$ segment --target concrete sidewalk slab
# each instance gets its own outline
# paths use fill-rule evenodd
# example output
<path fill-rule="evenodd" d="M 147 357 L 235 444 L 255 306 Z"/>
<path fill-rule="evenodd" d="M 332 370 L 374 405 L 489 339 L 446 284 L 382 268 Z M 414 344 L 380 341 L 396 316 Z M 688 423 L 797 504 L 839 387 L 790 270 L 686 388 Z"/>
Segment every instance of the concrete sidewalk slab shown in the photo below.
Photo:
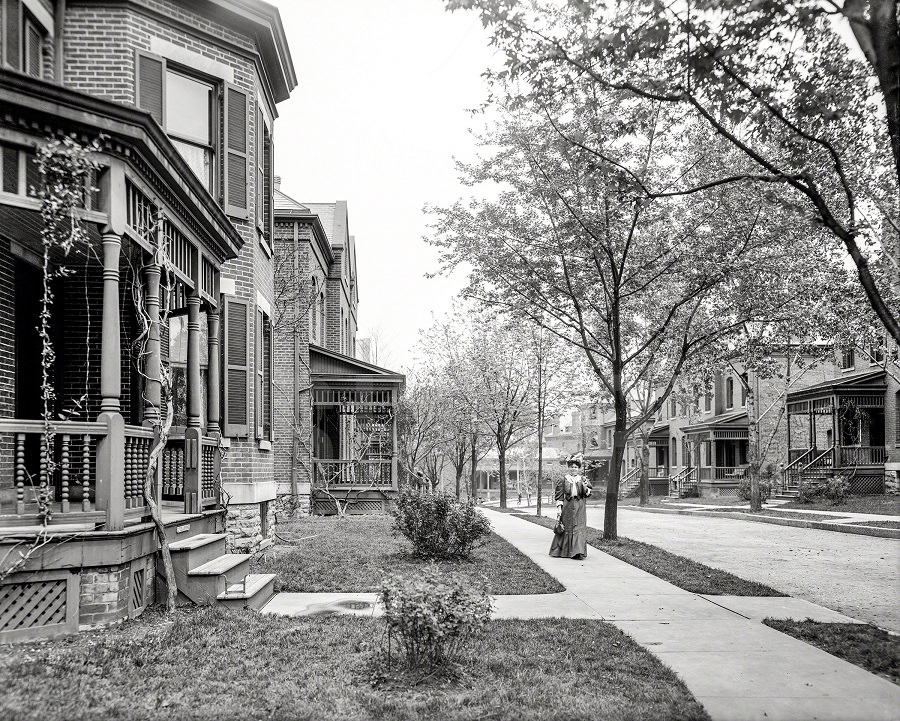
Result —
<path fill-rule="evenodd" d="M 871 721 L 897 721 L 900 717 L 900 687 L 801 641 L 792 638 L 699 595 L 683 591 L 636 568 L 626 571 L 623 563 L 592 547 L 585 561 L 576 562 L 566 559 L 550 559 L 547 555 L 553 531 L 515 516 L 487 510 L 495 532 L 518 548 L 605 619 L 610 619 L 679 675 L 715 721 L 742 721 L 756 719 Z M 663 591 L 643 595 L 629 587 L 643 579 L 642 587 Z"/>
<path fill-rule="evenodd" d="M 849 623 L 864 624 L 864 622 L 801 599 L 790 597 L 757 597 L 700 595 L 704 598 L 713 603 L 753 620 L 761 621 L 767 618 L 783 620 L 791 619 L 802 621 L 807 619 L 823 623 Z"/>

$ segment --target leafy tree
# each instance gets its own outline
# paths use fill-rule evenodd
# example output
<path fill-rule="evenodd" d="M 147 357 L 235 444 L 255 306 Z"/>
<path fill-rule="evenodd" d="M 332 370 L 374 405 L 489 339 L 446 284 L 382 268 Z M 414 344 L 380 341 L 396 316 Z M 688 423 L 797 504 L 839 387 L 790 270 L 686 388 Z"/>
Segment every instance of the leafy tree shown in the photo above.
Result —
<path fill-rule="evenodd" d="M 493 151 L 477 163 L 461 166 L 464 182 L 492 186 L 496 197 L 436 210 L 432 241 L 442 251 L 442 269 L 470 268 L 468 295 L 541 325 L 583 353 L 615 412 L 614 442 L 607 494 L 604 537 L 617 537 L 617 497 L 625 445 L 633 433 L 657 414 L 685 363 L 751 322 L 762 322 L 776 313 L 761 281 L 778 272 L 785 281 L 804 268 L 790 262 L 794 252 L 789 239 L 778 236 L 779 223 L 761 212 L 761 190 L 721 183 L 699 197 L 672 196 L 649 199 L 642 188 L 651 183 L 667 184 L 686 177 L 702 182 L 725 162 L 740 162 L 715 135 L 681 117 L 663 117 L 659 103 L 635 100 L 619 92 L 600 95 L 587 83 L 581 96 L 541 118 L 519 108 L 514 117 L 507 116 L 482 142 Z M 636 388 L 651 381 L 662 385 L 661 392 L 637 414 L 629 400 Z M 694 162 L 686 151 L 702 146 L 703 163 Z M 614 154 L 631 159 L 620 163 L 607 159 Z M 667 132 L 673 123 L 682 127 L 679 135 Z"/>
<path fill-rule="evenodd" d="M 437 323 L 424 334 L 423 347 L 428 355 L 449 370 L 454 397 L 461 405 L 464 415 L 470 416 L 492 439 L 498 454 L 500 481 L 500 506 L 505 509 L 507 496 L 507 451 L 535 432 L 536 418 L 534 403 L 535 367 L 529 356 L 526 335 L 520 325 L 493 314 L 472 308 L 459 307 L 446 321 Z"/>
<path fill-rule="evenodd" d="M 569 142 L 604 157 L 631 178 L 646 199 L 682 194 L 696 197 L 726 185 L 757 185 L 760 200 L 768 209 L 783 203 L 803 215 L 812 215 L 849 254 L 870 305 L 890 335 L 900 343 L 900 243 L 898 239 L 898 178 L 900 174 L 900 88 L 896 71 L 900 63 L 897 4 L 889 0 L 826 0 L 700 0 L 688 3 L 668 3 L 658 0 L 612 3 L 541 0 L 448 0 L 448 9 L 475 8 L 506 61 L 503 68 L 489 74 L 499 95 L 513 94 L 513 102 L 552 114 L 563 98 L 579 103 L 591 102 L 585 84 L 599 94 L 615 90 L 632 99 L 658 102 L 671 115 L 698 120 L 747 162 L 725 164 L 702 180 L 688 174 L 665 183 L 636 174 L 634 158 L 557 127 Z M 686 126 L 674 123 L 659 131 L 681 137 Z M 700 163 L 705 148 L 696 145 L 692 152 Z"/>

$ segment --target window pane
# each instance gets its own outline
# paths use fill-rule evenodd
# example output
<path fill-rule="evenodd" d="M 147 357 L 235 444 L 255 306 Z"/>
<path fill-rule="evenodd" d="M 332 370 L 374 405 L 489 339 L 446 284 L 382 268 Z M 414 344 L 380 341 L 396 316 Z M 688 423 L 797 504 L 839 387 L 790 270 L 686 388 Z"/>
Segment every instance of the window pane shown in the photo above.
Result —
<path fill-rule="evenodd" d="M 211 139 L 210 135 L 211 101 L 212 88 L 210 85 L 168 70 L 166 78 L 165 125 L 168 133 L 209 145 Z"/>
<path fill-rule="evenodd" d="M 197 176 L 207 188 L 211 188 L 211 171 L 212 161 L 210 149 L 194 145 L 174 139 L 171 140 L 173 144 Z"/>

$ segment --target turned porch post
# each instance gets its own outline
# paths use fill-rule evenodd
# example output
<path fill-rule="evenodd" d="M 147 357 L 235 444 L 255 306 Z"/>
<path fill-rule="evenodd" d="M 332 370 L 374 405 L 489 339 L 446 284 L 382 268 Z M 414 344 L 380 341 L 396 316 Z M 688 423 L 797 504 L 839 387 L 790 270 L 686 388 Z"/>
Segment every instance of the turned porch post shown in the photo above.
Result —
<path fill-rule="evenodd" d="M 120 160 L 112 159 L 109 168 L 101 176 L 101 204 L 107 216 L 107 224 L 102 228 L 101 239 L 103 254 L 103 300 L 102 304 L 100 385 L 101 403 L 98 421 L 106 425 L 106 434 L 97 444 L 95 491 L 98 510 L 106 510 L 106 530 L 122 530 L 124 526 L 125 500 L 125 437 L 124 420 L 120 412 L 121 383 L 120 312 L 119 268 L 122 240 L 126 224 L 126 186 L 124 166 Z"/>
<path fill-rule="evenodd" d="M 161 269 L 154 252 L 152 259 L 144 268 L 144 300 L 149 326 L 146 347 L 144 372 L 145 380 L 143 421 L 146 425 L 157 426 L 161 416 L 161 393 L 160 370 L 161 366 L 160 343 L 160 287 Z"/>
<path fill-rule="evenodd" d="M 195 287 L 187 299 L 187 328 L 188 332 L 187 345 L 186 402 L 186 417 L 184 467 L 184 513 L 198 513 L 201 509 L 201 467 L 200 460 L 202 440 L 202 381 L 200 363 L 200 318 L 201 302 L 195 274 Z"/>
<path fill-rule="evenodd" d="M 220 364 L 219 335 L 220 317 L 218 308 L 210 308 L 207 312 L 208 340 L 208 365 L 207 388 L 207 433 L 211 435 L 220 433 Z"/>

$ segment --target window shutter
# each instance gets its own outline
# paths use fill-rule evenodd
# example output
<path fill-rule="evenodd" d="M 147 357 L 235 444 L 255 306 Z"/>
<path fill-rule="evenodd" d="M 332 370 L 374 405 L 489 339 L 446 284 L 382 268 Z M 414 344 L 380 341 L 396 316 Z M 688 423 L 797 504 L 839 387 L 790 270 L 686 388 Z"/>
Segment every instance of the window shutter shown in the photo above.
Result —
<path fill-rule="evenodd" d="M 24 61 L 25 65 L 24 70 L 30 76 L 40 79 L 42 75 L 42 37 L 37 27 L 32 22 L 25 22 L 25 51 Z"/>
<path fill-rule="evenodd" d="M 161 57 L 144 53 L 138 53 L 136 58 L 137 68 L 136 102 L 137 107 L 150 113 L 160 126 L 164 126 L 164 90 L 165 60 Z"/>
<path fill-rule="evenodd" d="M 264 382 L 263 333 L 263 313 L 261 309 L 257 308 L 255 319 L 255 376 L 256 380 L 254 398 L 255 414 L 256 438 L 260 439 L 263 438 L 263 422 L 264 394 L 263 390 Z"/>
<path fill-rule="evenodd" d="M 4 0 L 2 17 L 3 31 L 4 59 L 6 64 L 13 69 L 21 70 L 21 36 L 20 32 L 22 20 L 21 0 Z"/>
<path fill-rule="evenodd" d="M 249 305 L 248 300 L 226 297 L 224 305 L 224 366 L 225 374 L 223 410 L 224 414 L 223 428 L 225 436 L 249 436 L 249 430 Z"/>
<path fill-rule="evenodd" d="M 271 248 L 274 246 L 274 215 L 273 208 L 274 200 L 273 196 L 274 192 L 274 144 L 272 134 L 267 134 L 266 139 L 264 160 L 265 172 L 265 178 L 264 215 L 265 225 L 264 229 Z"/>
<path fill-rule="evenodd" d="M 275 414 L 274 397 L 275 393 L 274 380 L 274 369 L 275 351 L 274 338 L 275 332 L 270 319 L 268 327 L 268 355 L 266 367 L 267 376 L 266 379 L 267 406 L 266 413 L 268 425 L 268 430 L 267 439 L 274 442 L 274 422 Z"/>
<path fill-rule="evenodd" d="M 225 184 L 225 210 L 228 215 L 244 219 L 249 218 L 248 177 L 249 166 L 248 115 L 249 106 L 247 93 L 230 84 L 226 84 L 225 91 Z"/>

